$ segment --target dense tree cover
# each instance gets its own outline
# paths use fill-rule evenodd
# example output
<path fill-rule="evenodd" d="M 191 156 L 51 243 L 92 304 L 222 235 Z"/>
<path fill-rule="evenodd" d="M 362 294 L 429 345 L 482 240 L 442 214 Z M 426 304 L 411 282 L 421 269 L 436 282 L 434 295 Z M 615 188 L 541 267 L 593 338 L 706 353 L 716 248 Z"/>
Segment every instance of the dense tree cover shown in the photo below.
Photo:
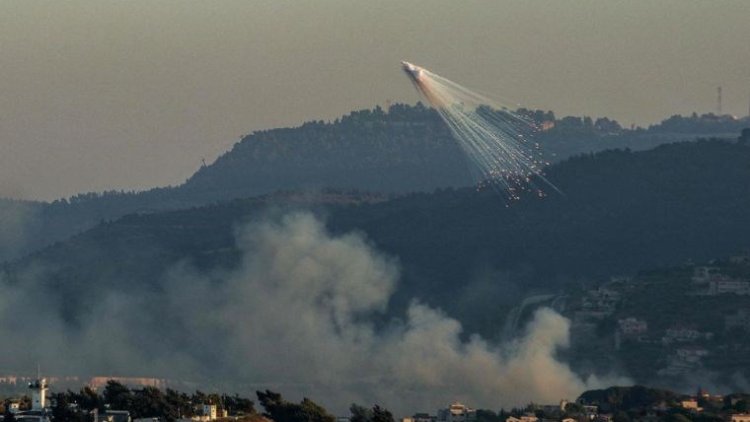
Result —
<path fill-rule="evenodd" d="M 371 422 L 373 417 L 373 413 L 372 409 L 356 404 L 352 404 L 350 407 L 350 422 Z"/>
<path fill-rule="evenodd" d="M 730 115 L 717 115 L 713 113 L 708 113 L 700 115 L 693 113 L 689 116 L 674 115 L 664 120 L 658 124 L 650 126 L 648 130 L 655 133 L 665 132 L 678 133 L 705 134 L 738 133 L 742 128 L 747 127 L 750 122 L 749 118 L 738 119 Z"/>
<path fill-rule="evenodd" d="M 709 354 L 702 361 L 701 366 L 684 371 L 689 377 L 697 378 L 694 372 L 707 371 L 730 387 L 741 388 L 741 384 L 734 384 L 733 380 L 743 378 L 747 369 L 749 340 L 744 329 L 737 327 L 728 331 L 725 324 L 726 318 L 747 306 L 747 297 L 733 294 L 715 295 L 698 294 L 707 288 L 692 283 L 695 266 L 711 265 L 723 274 L 740 279 L 750 279 L 750 265 L 740 262 L 731 262 L 727 256 L 722 259 L 703 261 L 684 262 L 672 267 L 640 271 L 630 279 L 617 283 L 609 283 L 606 288 L 616 290 L 622 297 L 612 314 L 596 322 L 596 330 L 585 339 L 578 339 L 567 352 L 574 362 L 596 363 L 600 368 L 616 364 L 631 377 L 641 382 L 652 380 L 657 373 L 669 365 L 670 360 L 684 344 L 663 342 L 662 338 L 669 329 L 677 327 L 690 327 L 703 333 L 711 333 L 710 337 L 690 342 L 691 347 L 704 349 Z M 618 319 L 635 318 L 648 323 L 648 332 L 640 336 L 626 336 L 618 338 Z M 580 299 L 567 301 L 566 314 L 571 315 L 582 310 Z M 683 375 L 674 374 L 668 384 L 676 385 Z"/>
<path fill-rule="evenodd" d="M 644 268 L 681 264 L 688 259 L 703 261 L 732 254 L 747 248 L 750 237 L 750 165 L 750 148 L 734 143 L 704 140 L 699 142 L 670 144 L 646 152 L 612 151 L 579 156 L 549 168 L 548 178 L 564 192 L 541 199 L 529 197 L 507 206 L 495 192 L 466 189 L 446 189 L 427 194 L 410 194 L 386 202 L 311 206 L 289 206 L 285 209 L 306 208 L 327 216 L 328 225 L 336 234 L 357 230 L 366 233 L 378 249 L 399 259 L 403 275 L 392 304 L 392 313 L 415 297 L 446 310 L 473 330 L 494 337 L 506 312 L 528 291 L 557 290 L 578 279 L 631 273 Z M 238 223 L 264 215 L 265 202 L 253 200 L 239 200 L 206 207 L 163 213 L 131 215 L 99 227 L 5 267 L 11 283 L 26 268 L 45 268 L 40 276 L 57 290 L 61 308 L 73 315 L 98 300 L 98 294 L 126 283 L 144 288 L 158 286 L 165 271 L 186 258 L 200 269 L 234 266 L 239 258 L 233 234 Z M 486 275 L 476 272 L 488 267 Z M 479 277 L 480 285 L 471 282 Z"/>
<path fill-rule="evenodd" d="M 390 411 L 378 405 L 375 405 L 371 408 L 367 408 L 363 406 L 355 404 L 350 405 L 350 422 L 394 422 L 394 418 Z"/>
<path fill-rule="evenodd" d="M 295 128 L 282 128 L 255 132 L 246 136 L 213 163 L 202 167 L 183 184 L 173 187 L 162 187 L 140 192 L 109 191 L 100 193 L 85 193 L 47 203 L 9 204 L 0 200 L 0 232 L 13 234 L 6 239 L 0 236 L 0 261 L 12 259 L 83 231 L 102 221 L 115 219 L 130 213 L 148 213 L 185 208 L 286 190 L 335 188 L 397 193 L 422 191 L 428 192 L 438 188 L 467 186 L 473 184 L 463 155 L 435 111 L 420 104 L 413 106 L 397 104 L 387 109 L 358 110 L 332 122 L 312 121 Z M 696 133 L 706 133 L 702 126 L 677 124 L 672 121 L 694 118 L 672 118 L 649 129 L 625 130 L 612 119 L 568 116 L 557 119 L 551 111 L 520 109 L 519 113 L 537 123 L 540 128 L 535 139 L 542 145 L 546 160 L 554 162 L 578 154 L 613 148 L 645 149 L 669 141 L 693 139 Z M 700 115 L 697 121 L 711 120 L 710 133 L 736 133 L 750 123 L 720 117 L 712 120 Z M 20 208 L 24 209 L 22 222 L 6 218 Z M 13 222 L 12 228 L 2 226 L 8 220 Z"/>
<path fill-rule="evenodd" d="M 476 422 L 505 422 L 505 421 L 509 415 L 506 415 L 504 411 L 498 413 L 494 411 L 486 409 L 477 409 L 476 416 Z"/>
<path fill-rule="evenodd" d="M 141 388 L 132 389 L 114 380 L 110 380 L 100 394 L 86 386 L 78 392 L 70 391 L 52 394 L 50 398 L 54 404 L 52 410 L 55 420 L 70 421 L 90 421 L 92 410 L 101 414 L 109 410 L 128 410 L 133 418 L 160 418 L 167 421 L 171 421 L 184 417 L 189 417 L 200 414 L 202 405 L 207 404 L 215 404 L 219 410 L 225 410 L 232 416 L 255 415 L 254 403 L 250 399 L 238 396 L 207 394 L 197 391 L 190 395 L 170 389 L 163 391 L 157 388 L 148 386 Z"/>
<path fill-rule="evenodd" d="M 268 390 L 263 391 L 257 391 L 258 402 L 262 405 L 265 410 L 264 415 L 276 422 L 335 422 L 335 417 L 322 407 L 308 398 L 304 398 L 299 404 L 286 401 L 281 394 Z"/>
<path fill-rule="evenodd" d="M 615 412 L 649 408 L 657 405 L 663 402 L 669 406 L 677 406 L 681 396 L 668 390 L 656 389 L 638 385 L 630 387 L 612 387 L 601 390 L 590 390 L 585 392 L 580 395 L 577 401 L 585 404 L 598 406 L 604 412 L 616 413 Z"/>
<path fill-rule="evenodd" d="M 725 396 L 723 403 L 720 399 L 698 396 L 698 405 L 703 409 L 699 412 L 691 409 L 682 408 L 681 401 L 695 397 L 682 394 L 678 394 L 668 390 L 655 389 L 637 385 L 630 387 L 612 387 L 602 390 L 591 390 L 585 392 L 576 400 L 580 403 L 597 406 L 600 413 L 607 413 L 612 414 L 615 421 L 643 420 L 645 418 L 671 422 L 718 422 L 728 420 L 729 415 L 740 412 L 736 406 L 736 399 L 743 394 L 732 394 Z M 566 411 L 573 405 L 568 404 Z"/>

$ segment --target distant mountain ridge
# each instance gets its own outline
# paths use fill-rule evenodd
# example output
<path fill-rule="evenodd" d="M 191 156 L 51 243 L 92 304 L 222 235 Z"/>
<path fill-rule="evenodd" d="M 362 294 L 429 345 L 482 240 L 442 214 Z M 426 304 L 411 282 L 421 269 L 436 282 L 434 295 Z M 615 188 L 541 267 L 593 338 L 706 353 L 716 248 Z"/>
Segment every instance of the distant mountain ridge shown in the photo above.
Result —
<path fill-rule="evenodd" d="M 121 192 L 87 193 L 49 203 L 35 203 L 19 221 L 15 213 L 20 207 L 4 208 L 13 210 L 12 238 L 0 239 L 0 261 L 15 258 L 89 228 L 99 222 L 118 218 L 129 213 L 149 213 L 190 207 L 289 190 L 352 190 L 391 193 L 428 192 L 439 188 L 469 186 L 473 183 L 464 156 L 435 111 L 418 104 L 414 106 L 396 104 L 385 110 L 378 108 L 353 112 L 333 122 L 308 122 L 299 127 L 259 131 L 245 137 L 212 164 L 202 167 L 182 185 L 139 192 Z M 683 118 L 675 116 L 649 129 L 624 130 L 617 122 L 604 118 L 598 119 L 571 117 L 556 119 L 553 113 L 523 109 L 518 112 L 525 114 L 542 128 L 535 138 L 541 143 L 549 161 L 555 162 L 573 155 L 614 148 L 646 149 L 665 142 L 695 138 L 695 131 L 718 134 L 734 131 L 745 121 L 708 115 Z"/>
<path fill-rule="evenodd" d="M 263 209 L 313 209 L 326 216 L 330 227 L 336 234 L 362 230 L 380 250 L 399 259 L 405 276 L 399 297 L 405 300 L 428 293 L 430 300 L 448 311 L 461 313 L 465 284 L 476 277 L 477 268 L 484 267 L 510 275 L 514 285 L 523 284 L 523 290 L 548 289 L 578 279 L 632 273 L 639 269 L 680 264 L 688 259 L 705 260 L 735 253 L 750 246 L 750 146 L 720 141 L 669 144 L 645 152 L 611 151 L 577 157 L 549 167 L 548 177 L 565 195 L 551 194 L 545 199 L 526 198 L 508 207 L 496 193 L 471 189 L 445 189 L 434 192 L 371 200 L 360 194 L 332 195 L 330 199 L 298 203 L 279 198 L 237 200 L 189 210 L 130 215 L 104 224 L 5 267 L 11 275 L 27 267 L 49 268 L 49 276 L 67 290 L 111 280 L 111 272 L 146 285 L 157 283 L 165 269 L 179 260 L 190 259 L 203 269 L 235 263 L 234 227 L 243 221 L 265 215 Z M 516 300 L 515 294 L 506 294 L 506 300 Z"/>

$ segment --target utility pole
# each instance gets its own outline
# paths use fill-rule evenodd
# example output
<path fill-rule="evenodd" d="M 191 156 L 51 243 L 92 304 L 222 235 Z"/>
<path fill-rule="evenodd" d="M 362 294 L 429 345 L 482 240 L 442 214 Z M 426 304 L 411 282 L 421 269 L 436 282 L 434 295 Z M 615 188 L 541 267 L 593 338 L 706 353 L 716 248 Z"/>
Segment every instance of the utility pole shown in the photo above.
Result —
<path fill-rule="evenodd" d="M 720 85 L 717 89 L 717 111 L 718 115 L 722 115 L 722 88 Z"/>

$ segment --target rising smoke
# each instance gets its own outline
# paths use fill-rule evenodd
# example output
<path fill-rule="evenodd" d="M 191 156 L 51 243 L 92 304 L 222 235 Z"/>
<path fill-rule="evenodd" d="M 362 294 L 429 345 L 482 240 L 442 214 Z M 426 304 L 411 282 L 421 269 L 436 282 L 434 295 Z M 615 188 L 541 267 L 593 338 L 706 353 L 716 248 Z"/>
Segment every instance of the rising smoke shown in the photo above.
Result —
<path fill-rule="evenodd" d="M 4 191 L 0 188 L 0 262 L 20 257 L 19 252 L 24 251 L 28 245 L 33 231 L 33 224 L 40 208 L 34 203 L 3 198 Z"/>
<path fill-rule="evenodd" d="M 462 400 L 474 406 L 493 408 L 576 397 L 583 390 L 625 380 L 582 379 L 556 358 L 556 349 L 568 346 L 569 320 L 549 309 L 538 310 L 522 337 L 505 345 L 493 345 L 475 335 L 463 341 L 461 323 L 415 299 L 401 320 L 381 322 L 398 279 L 397 262 L 377 252 L 360 233 L 332 237 L 318 219 L 304 212 L 252 224 L 238 231 L 237 243 L 243 254 L 240 266 L 232 271 L 202 273 L 185 264 L 173 269 L 161 285 L 150 291 L 92 291 L 98 298 L 88 313 L 67 319 L 56 300 L 55 290 L 37 283 L 33 273 L 12 287 L 4 280 L 0 302 L 0 333 L 3 339 L 3 368 L 31 368 L 39 361 L 52 372 L 63 373 L 151 376 L 194 381 L 247 393 L 250 389 L 271 388 L 291 397 L 307 395 L 342 414 L 350 402 L 379 403 L 401 414 L 436 408 L 453 400 Z"/>

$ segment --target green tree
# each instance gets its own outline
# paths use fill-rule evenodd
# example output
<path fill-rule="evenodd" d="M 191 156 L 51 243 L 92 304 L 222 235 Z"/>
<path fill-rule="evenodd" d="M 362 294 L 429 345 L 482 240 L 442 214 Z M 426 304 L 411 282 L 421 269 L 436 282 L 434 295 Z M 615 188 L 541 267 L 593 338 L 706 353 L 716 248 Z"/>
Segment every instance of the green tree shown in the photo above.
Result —
<path fill-rule="evenodd" d="M 313 422 L 335 422 L 335 417 L 328 413 L 326 409 L 309 399 L 308 398 L 304 398 L 300 405 L 301 412 L 298 415 L 295 422 L 300 422 L 304 421 Z"/>
<path fill-rule="evenodd" d="M 253 401 L 249 399 L 241 397 L 235 394 L 234 396 L 230 396 L 226 395 L 222 396 L 222 401 L 224 404 L 226 409 L 230 415 L 251 415 L 256 413 Z"/>
<path fill-rule="evenodd" d="M 750 408 L 750 406 L 748 406 L 748 401 L 744 399 L 740 400 L 738 400 L 733 407 L 733 409 L 739 412 L 743 413 L 747 412 Z"/>
<path fill-rule="evenodd" d="M 103 409 L 104 400 L 97 392 L 90 388 L 87 386 L 83 388 L 77 393 L 69 392 L 72 400 L 77 403 L 80 408 L 88 410 L 99 409 Z"/>
<path fill-rule="evenodd" d="M 583 414 L 584 412 L 584 408 L 581 404 L 573 402 L 569 402 L 571 403 L 567 403 L 564 409 L 564 415 L 567 417 L 577 416 Z"/>
<path fill-rule="evenodd" d="M 260 391 L 256 392 L 258 400 L 265 410 L 264 416 L 271 418 L 276 422 L 335 422 L 335 417 L 327 412 L 323 407 L 317 404 L 308 398 L 304 398 L 300 404 L 291 403 L 283 399 L 281 394 L 268 390 L 264 392 Z"/>
<path fill-rule="evenodd" d="M 680 413 L 673 413 L 669 415 L 666 417 L 667 422 L 691 422 L 691 419 L 685 415 L 684 415 Z"/>
<path fill-rule="evenodd" d="M 356 404 L 352 404 L 350 407 L 350 414 L 351 412 L 350 422 L 371 422 L 373 417 L 372 410 L 360 405 Z"/>
<path fill-rule="evenodd" d="M 613 417 L 614 422 L 630 422 L 631 419 L 625 411 L 620 410 L 615 414 L 614 419 Z"/>
<path fill-rule="evenodd" d="M 177 419 L 178 415 L 177 409 L 170 406 L 162 392 L 158 388 L 147 386 L 140 390 L 136 390 L 133 399 L 133 404 L 132 409 L 135 417 L 140 418 L 144 418 L 162 417 L 169 421 Z"/>
<path fill-rule="evenodd" d="M 371 422 L 395 422 L 392 413 L 386 409 L 379 406 L 380 405 L 375 405 L 372 410 L 373 417 Z"/>
<path fill-rule="evenodd" d="M 55 405 L 52 409 L 52 413 L 54 420 L 58 421 L 75 422 L 83 422 L 86 420 L 86 416 L 81 412 L 79 407 L 71 406 L 76 403 L 73 402 L 75 395 L 69 391 L 66 393 L 61 393 L 53 394 L 52 397 Z"/>
<path fill-rule="evenodd" d="M 191 402 L 190 398 L 187 394 L 176 391 L 168 388 L 165 394 L 165 399 L 169 407 L 175 411 L 178 417 L 189 417 L 194 416 L 193 408 Z"/>
<path fill-rule="evenodd" d="M 110 408 L 114 410 L 127 410 L 131 409 L 134 397 L 130 389 L 124 385 L 114 380 L 108 380 L 103 392 L 103 396 L 105 403 L 109 404 Z"/>
<path fill-rule="evenodd" d="M 476 414 L 476 422 L 502 422 L 503 419 L 495 412 L 491 410 L 485 409 L 477 409 Z"/>

